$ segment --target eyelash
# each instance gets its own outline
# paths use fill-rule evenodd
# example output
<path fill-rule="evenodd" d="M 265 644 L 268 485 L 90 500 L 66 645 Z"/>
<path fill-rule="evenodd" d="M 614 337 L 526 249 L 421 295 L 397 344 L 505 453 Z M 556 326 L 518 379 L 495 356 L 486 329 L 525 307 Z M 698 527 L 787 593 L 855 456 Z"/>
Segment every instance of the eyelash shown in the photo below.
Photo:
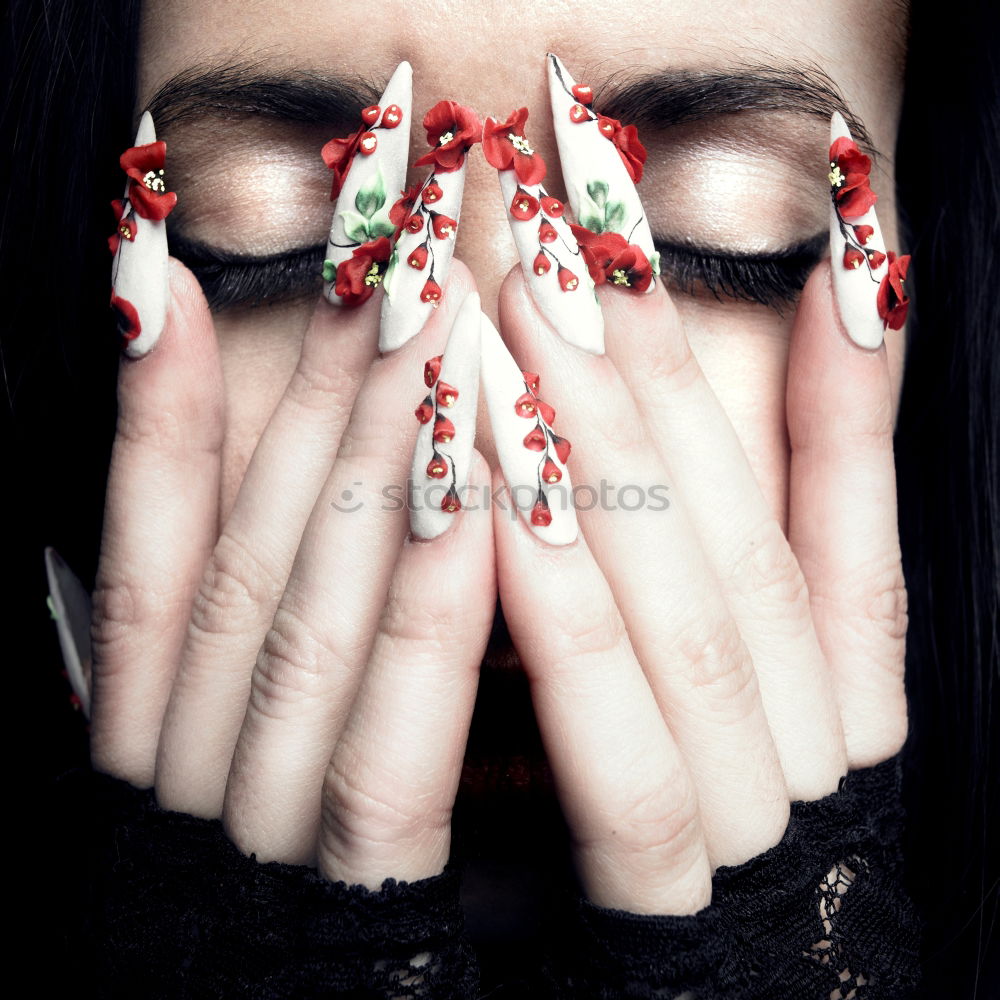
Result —
<path fill-rule="evenodd" d="M 661 256 L 661 271 L 665 281 L 684 295 L 709 294 L 719 301 L 738 301 L 755 303 L 779 310 L 795 302 L 808 276 L 823 254 L 825 235 L 821 235 L 775 254 L 761 255 L 732 254 L 656 240 L 655 245 Z M 190 268 L 200 283 L 210 307 L 215 310 L 291 301 L 318 294 L 321 284 L 320 272 L 325 254 L 325 245 L 297 249 L 277 256 L 266 258 L 230 254 L 190 241 L 172 240 L 170 252 Z"/>
<path fill-rule="evenodd" d="M 721 302 L 735 300 L 763 305 L 781 311 L 782 307 L 794 304 L 810 273 L 822 257 L 826 242 L 826 234 L 819 234 L 810 240 L 773 254 L 743 254 L 714 251 L 662 241 L 655 241 L 661 256 L 661 271 L 668 283 L 684 294 L 693 295 L 706 292 Z"/>

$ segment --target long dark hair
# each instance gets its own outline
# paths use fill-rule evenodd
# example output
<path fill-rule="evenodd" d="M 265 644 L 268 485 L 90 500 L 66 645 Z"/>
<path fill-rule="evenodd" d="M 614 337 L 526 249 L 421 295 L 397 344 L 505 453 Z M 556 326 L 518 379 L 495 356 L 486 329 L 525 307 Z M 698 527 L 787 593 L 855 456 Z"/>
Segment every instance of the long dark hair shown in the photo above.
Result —
<path fill-rule="evenodd" d="M 897 437 L 900 516 L 911 613 L 907 669 L 912 733 L 906 749 L 907 865 L 909 884 L 925 922 L 924 996 L 986 995 L 987 940 L 997 920 L 996 822 L 997 742 L 988 731 L 996 693 L 1000 461 L 998 457 L 998 250 L 1000 243 L 1000 121 L 997 68 L 991 59 L 986 2 L 954 0 L 946 5 L 919 4 L 913 12 L 897 175 L 908 248 L 913 252 L 910 342 Z M 44 763 L 45 780 L 86 761 L 86 728 L 70 706 L 53 631 L 46 619 L 42 547 L 50 543 L 92 584 L 100 536 L 101 504 L 114 423 L 116 349 L 107 308 L 107 254 L 103 244 L 111 221 L 106 202 L 118 192 L 117 154 L 131 136 L 138 6 L 133 0 L 14 0 L 5 19 L 3 64 L 10 75 L 1 117 L 7 176 L 2 224 L 3 356 L 9 414 L 13 416 L 18 492 L 26 504 L 13 532 L 24 551 L 7 573 L 31 603 L 9 626 L 27 632 L 35 661 L 21 664 L 32 680 L 21 709 L 35 720 L 30 756 Z M 68 823 L 60 809 L 47 818 L 51 828 Z M 59 884 L 63 900 L 73 887 L 64 873 Z"/>

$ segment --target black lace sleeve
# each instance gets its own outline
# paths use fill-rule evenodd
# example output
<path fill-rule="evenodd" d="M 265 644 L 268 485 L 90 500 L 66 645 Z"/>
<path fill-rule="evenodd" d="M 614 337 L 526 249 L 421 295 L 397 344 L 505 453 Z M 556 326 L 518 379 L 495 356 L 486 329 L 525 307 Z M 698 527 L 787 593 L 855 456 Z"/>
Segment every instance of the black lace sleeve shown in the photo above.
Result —
<path fill-rule="evenodd" d="M 640 916 L 578 903 L 572 918 L 574 931 L 547 970 L 553 996 L 597 1000 L 616 998 L 653 1000 L 895 1000 L 911 996 L 917 983 L 919 937 L 916 916 L 902 884 L 900 845 L 903 818 L 900 797 L 900 760 L 898 756 L 876 766 L 848 773 L 837 792 L 815 802 L 793 802 L 789 825 L 779 845 L 738 867 L 719 868 L 714 879 L 712 905 L 690 917 Z"/>
<path fill-rule="evenodd" d="M 220 823 L 160 810 L 151 794 L 102 775 L 87 775 L 91 827 L 89 831 L 89 887 L 87 944 L 93 955 L 94 996 L 151 1000 L 185 998 L 350 998 L 354 1000 L 407 1000 L 411 998 L 462 1000 L 478 996 L 478 971 L 473 952 L 465 940 L 457 871 L 450 867 L 438 876 L 410 883 L 387 879 L 379 892 L 326 881 L 308 867 L 261 863 L 242 855 L 225 836 Z"/>

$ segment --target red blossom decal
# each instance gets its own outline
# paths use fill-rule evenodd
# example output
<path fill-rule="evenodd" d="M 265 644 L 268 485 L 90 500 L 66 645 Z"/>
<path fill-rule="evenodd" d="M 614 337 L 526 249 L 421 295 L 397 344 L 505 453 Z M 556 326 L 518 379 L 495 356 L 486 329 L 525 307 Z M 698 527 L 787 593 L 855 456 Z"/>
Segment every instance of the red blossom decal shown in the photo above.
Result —
<path fill-rule="evenodd" d="M 572 88 L 572 95 L 575 99 L 583 104 L 588 105 L 592 103 L 593 99 L 593 93 L 592 88 L 588 85 L 575 84 Z"/>
<path fill-rule="evenodd" d="M 897 257 L 891 250 L 888 254 L 889 265 L 888 270 L 880 285 L 877 296 L 877 307 L 879 316 L 883 319 L 884 326 L 896 330 L 900 329 L 905 323 L 910 299 L 903 288 L 911 257 L 907 255 Z"/>
<path fill-rule="evenodd" d="M 457 227 L 457 223 L 455 219 L 449 217 L 439 213 L 431 212 L 432 225 L 435 236 L 439 239 L 446 239 L 453 235 Z"/>
<path fill-rule="evenodd" d="M 410 253 L 407 259 L 408 265 L 418 270 L 423 270 L 427 264 L 428 256 L 428 250 L 425 244 L 421 244 L 414 248 Z"/>
<path fill-rule="evenodd" d="M 401 196 L 391 207 L 389 211 L 390 220 L 396 228 L 396 240 L 404 228 L 411 232 L 418 232 L 423 226 L 423 218 L 419 215 L 413 213 L 420 193 L 421 185 L 415 184 L 403 192 Z M 415 220 L 416 228 L 412 227 Z"/>
<path fill-rule="evenodd" d="M 392 129 L 396 128 L 402 121 L 403 117 L 402 109 L 397 104 L 390 104 L 385 110 L 381 123 L 383 128 Z"/>
<path fill-rule="evenodd" d="M 538 374 L 530 371 L 522 370 L 521 374 L 527 388 L 533 393 L 538 393 L 539 385 L 540 378 Z"/>
<path fill-rule="evenodd" d="M 130 179 L 128 198 L 137 215 L 145 219 L 160 221 L 168 216 L 177 203 L 177 194 L 167 191 L 164 174 L 166 151 L 166 144 L 162 140 L 130 148 L 120 156 L 120 165 Z"/>
<path fill-rule="evenodd" d="M 418 421 L 422 424 L 428 423 L 434 416 L 434 408 L 432 398 L 428 395 L 417 408 L 415 411 L 415 415 Z"/>
<path fill-rule="evenodd" d="M 533 507 L 530 519 L 532 525 L 539 526 L 547 526 L 551 524 L 552 516 L 546 499 L 543 493 L 539 492 L 538 499 Z"/>
<path fill-rule="evenodd" d="M 528 418 L 534 418 L 537 414 L 537 410 L 535 404 L 535 398 L 531 392 L 525 391 L 515 402 L 514 406 L 516 414 L 521 417 Z"/>
<path fill-rule="evenodd" d="M 560 286 L 563 291 L 574 291 L 579 285 L 579 278 L 574 272 L 560 265 L 558 271 L 558 279 Z"/>
<path fill-rule="evenodd" d="M 361 245 L 354 250 L 351 257 L 341 263 L 337 268 L 335 290 L 337 295 L 341 296 L 344 305 L 350 307 L 359 306 L 368 300 L 382 280 L 392 251 L 392 244 L 385 236 L 378 239 Z"/>
<path fill-rule="evenodd" d="M 441 510 L 446 513 L 453 513 L 457 511 L 461 508 L 461 503 L 455 485 L 453 484 L 441 502 Z"/>
<path fill-rule="evenodd" d="M 535 401 L 538 412 L 544 422 L 550 425 L 554 422 L 556 414 L 554 409 L 551 405 L 536 397 Z"/>
<path fill-rule="evenodd" d="M 543 211 L 549 216 L 553 218 L 558 218 L 563 215 L 565 208 L 564 204 L 558 199 L 544 194 L 541 199 L 541 206 Z"/>
<path fill-rule="evenodd" d="M 829 153 L 830 168 L 829 178 L 832 196 L 836 204 L 838 213 L 842 219 L 853 219 L 865 215 L 877 202 L 877 196 L 871 189 L 869 179 L 871 168 L 871 159 L 862 153 L 854 141 L 847 138 L 838 138 L 832 143 Z"/>
<path fill-rule="evenodd" d="M 865 262 L 865 257 L 863 253 L 854 247 L 848 246 L 844 253 L 843 264 L 845 268 L 850 270 L 859 268 Z"/>
<path fill-rule="evenodd" d="M 568 460 L 571 449 L 571 443 L 566 439 L 553 434 L 552 442 L 559 460 L 565 465 Z"/>
<path fill-rule="evenodd" d="M 511 203 L 510 210 L 511 215 L 515 218 L 522 221 L 527 221 L 533 218 L 538 214 L 539 208 L 539 201 L 522 188 L 519 187 Z"/>
<path fill-rule="evenodd" d="M 437 183 L 432 181 L 423 189 L 421 197 L 424 203 L 433 203 L 439 200 L 443 195 L 443 191 Z"/>
<path fill-rule="evenodd" d="M 112 255 L 117 252 L 122 240 L 133 242 L 137 234 L 137 226 L 135 221 L 123 200 L 117 199 L 110 203 L 114 214 L 116 228 L 116 232 L 108 238 L 108 245 Z"/>
<path fill-rule="evenodd" d="M 527 434 L 523 440 L 524 446 L 530 450 L 540 452 L 546 449 L 546 439 L 544 431 L 540 427 L 535 427 Z"/>
<path fill-rule="evenodd" d="M 454 438 L 455 432 L 455 427 L 451 420 L 438 413 L 436 416 L 433 437 L 434 441 L 438 443 L 448 443 Z"/>
<path fill-rule="evenodd" d="M 434 382 L 438 379 L 441 367 L 442 355 L 438 355 L 430 359 L 425 363 L 424 372 L 424 380 L 425 384 L 428 388 L 433 387 Z"/>
<path fill-rule="evenodd" d="M 646 292 L 653 278 L 651 265 L 643 250 L 637 245 L 629 243 L 621 234 L 613 232 L 598 233 L 571 223 L 571 229 L 579 244 L 592 279 L 596 285 L 608 283 L 629 288 L 638 292 Z"/>
<path fill-rule="evenodd" d="M 852 227 L 858 241 L 862 246 L 866 245 L 868 241 L 874 234 L 874 227 L 867 225 L 858 225 Z"/>
<path fill-rule="evenodd" d="M 416 166 L 433 166 L 437 171 L 452 172 L 461 168 L 468 152 L 482 137 L 482 125 L 474 111 L 453 101 L 443 100 L 426 113 L 423 123 L 427 133 L 427 140 L 432 149 L 414 162 Z"/>
<path fill-rule="evenodd" d="M 544 481 L 551 484 L 560 481 L 562 477 L 562 471 L 551 459 L 547 459 L 544 465 L 541 474 Z"/>
<path fill-rule="evenodd" d="M 523 185 L 538 184 L 545 178 L 546 166 L 542 157 L 533 150 L 524 135 L 524 125 L 529 114 L 526 107 L 513 112 L 506 122 L 498 122 L 494 119 L 488 118 L 482 135 L 483 150 L 488 162 L 498 170 L 514 169 L 519 182 Z"/>
<path fill-rule="evenodd" d="M 371 126 L 375 125 L 381 113 L 380 107 L 376 104 L 362 109 L 360 116 L 362 120 L 366 125 Z"/>
<path fill-rule="evenodd" d="M 136 339 L 141 334 L 141 325 L 137 311 L 131 302 L 117 295 L 112 291 L 110 301 L 111 308 L 115 316 L 118 332 L 124 340 L 129 341 Z"/>
<path fill-rule="evenodd" d="M 445 477 L 448 473 L 449 469 L 446 460 L 435 452 L 434 456 L 428 464 L 426 471 L 427 475 L 431 478 L 440 479 Z"/>
<path fill-rule="evenodd" d="M 638 131 L 634 125 L 623 126 L 619 120 L 604 116 L 598 116 L 598 127 L 601 134 L 614 143 L 623 162 L 633 182 L 637 184 L 641 181 L 647 156 L 647 151 L 638 136 Z"/>
<path fill-rule="evenodd" d="M 868 250 L 867 255 L 868 261 L 873 271 L 881 267 L 886 258 L 885 254 L 876 250 Z"/>
<path fill-rule="evenodd" d="M 324 162 L 329 169 L 333 171 L 333 177 L 331 191 L 331 200 L 335 201 L 339 196 L 345 179 L 358 149 L 359 143 L 364 130 L 363 129 L 346 138 L 334 138 L 328 141 L 321 149 L 321 155 Z"/>
<path fill-rule="evenodd" d="M 436 393 L 436 400 L 439 405 L 447 407 L 452 407 L 458 399 L 459 393 L 458 389 L 444 382 L 438 382 Z"/>
<path fill-rule="evenodd" d="M 431 303 L 435 304 L 440 302 L 442 295 L 442 290 L 438 283 L 433 279 L 428 279 L 425 283 L 420 294 L 420 300 L 425 303 Z"/>
<path fill-rule="evenodd" d="M 536 275 L 543 275 L 549 272 L 551 265 L 547 256 L 544 252 L 540 251 L 533 260 L 533 269 Z"/>
<path fill-rule="evenodd" d="M 590 115 L 587 109 L 584 105 L 578 103 L 571 106 L 569 113 L 570 121 L 575 124 L 579 124 L 590 120 Z"/>
<path fill-rule="evenodd" d="M 540 243 L 546 244 L 555 242 L 558 238 L 558 233 L 548 220 L 543 220 L 539 226 L 538 236 Z"/>

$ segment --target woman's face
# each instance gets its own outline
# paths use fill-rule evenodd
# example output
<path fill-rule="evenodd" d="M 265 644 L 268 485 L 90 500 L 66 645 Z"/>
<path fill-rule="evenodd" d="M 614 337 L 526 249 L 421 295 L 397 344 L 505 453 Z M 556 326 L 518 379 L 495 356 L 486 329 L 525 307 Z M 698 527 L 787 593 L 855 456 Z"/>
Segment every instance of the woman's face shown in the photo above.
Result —
<path fill-rule="evenodd" d="M 183 260 L 191 244 L 229 255 L 276 259 L 296 249 L 323 246 L 331 217 L 330 178 L 318 152 L 328 138 L 355 130 L 357 110 L 375 99 L 399 61 L 413 65 L 415 118 L 443 98 L 469 105 L 483 117 L 529 107 L 529 135 L 550 166 L 548 188 L 560 196 L 545 73 L 545 52 L 557 52 L 577 79 L 593 85 L 597 106 L 638 125 L 650 155 L 639 191 L 658 241 L 680 250 L 668 280 L 696 355 L 733 422 L 772 506 L 784 521 L 787 468 L 784 397 L 787 346 L 795 307 L 786 285 L 800 284 L 808 265 L 826 253 L 828 217 L 826 166 L 830 113 L 839 97 L 865 129 L 876 157 L 872 181 L 888 246 L 897 246 L 892 163 L 901 93 L 906 14 L 901 0 L 728 0 L 677 0 L 630 9 L 587 0 L 540 4 L 518 0 L 454 3 L 426 0 L 381 4 L 351 0 L 210 0 L 164 0 L 143 5 L 139 107 L 172 82 L 158 102 L 160 137 L 168 140 L 170 183 L 181 199 L 171 221 L 171 246 Z M 294 367 L 301 339 L 317 296 L 305 297 L 301 276 L 288 288 L 288 267 L 270 265 L 232 272 L 222 280 L 229 294 L 248 279 L 264 306 L 231 305 L 216 311 L 228 396 L 223 511 L 231 506 L 251 453 Z M 473 271 L 486 311 L 495 318 L 498 287 L 517 259 L 494 171 L 476 151 L 471 157 L 456 254 Z M 885 335 L 897 395 L 902 371 L 903 333 Z M 489 427 L 483 420 L 476 445 L 490 458 Z M 413 159 L 426 148 L 423 129 L 412 129 Z"/>

